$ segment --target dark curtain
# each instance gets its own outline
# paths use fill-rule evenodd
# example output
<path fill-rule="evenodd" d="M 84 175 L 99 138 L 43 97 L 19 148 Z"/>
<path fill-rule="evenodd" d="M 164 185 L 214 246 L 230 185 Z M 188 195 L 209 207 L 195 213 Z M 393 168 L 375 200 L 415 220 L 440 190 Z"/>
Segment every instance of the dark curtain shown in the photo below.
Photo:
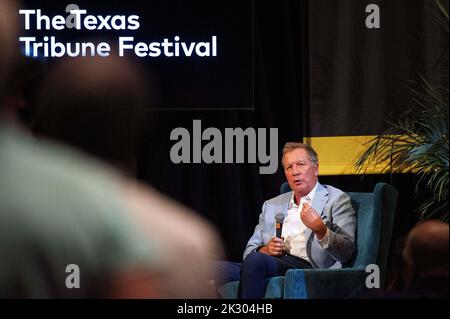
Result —
<path fill-rule="evenodd" d="M 436 20 L 438 10 L 433 0 L 382 0 L 372 1 L 350 0 L 329 1 L 325 0 L 310 1 L 309 15 L 310 37 L 309 45 L 311 70 L 310 74 L 311 92 L 311 102 L 305 112 L 305 136 L 334 136 L 377 135 L 387 128 L 387 119 L 393 121 L 413 105 L 411 89 L 417 89 L 420 82 L 419 73 L 436 85 L 442 82 L 443 69 L 449 66 L 441 64 L 444 53 L 448 58 L 448 35 Z M 380 28 L 367 28 L 365 22 L 368 15 L 365 11 L 368 4 L 377 4 L 380 10 Z"/>
<path fill-rule="evenodd" d="M 169 139 L 171 130 L 177 127 L 183 127 L 192 132 L 192 120 L 201 119 L 202 130 L 208 127 L 216 127 L 224 133 L 225 128 L 278 128 L 278 157 L 283 144 L 288 141 L 300 141 L 302 137 L 302 107 L 306 102 L 307 96 L 305 88 L 308 71 L 304 44 L 307 34 L 305 15 L 307 11 L 305 2 L 296 0 L 277 1 L 273 0 L 259 0 L 254 2 L 254 111 L 248 111 L 147 111 L 148 122 L 138 158 L 138 177 L 152 185 L 162 192 L 192 208 L 216 226 L 224 243 L 228 259 L 240 261 L 246 244 L 256 226 L 263 202 L 277 195 L 284 178 L 280 161 L 278 172 L 272 175 L 259 175 L 259 164 L 173 164 L 170 159 L 170 149 L 175 142 Z"/>

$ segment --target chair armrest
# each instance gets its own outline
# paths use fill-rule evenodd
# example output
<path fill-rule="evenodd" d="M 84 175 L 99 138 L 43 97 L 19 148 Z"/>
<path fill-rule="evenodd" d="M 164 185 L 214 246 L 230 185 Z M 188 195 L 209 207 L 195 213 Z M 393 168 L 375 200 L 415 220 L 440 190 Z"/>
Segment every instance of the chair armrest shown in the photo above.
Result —
<path fill-rule="evenodd" d="M 365 282 L 368 275 L 363 268 L 346 268 L 342 269 L 292 269 L 287 271 L 284 282 L 284 298 L 293 299 L 338 298 L 361 298 L 368 291 Z"/>

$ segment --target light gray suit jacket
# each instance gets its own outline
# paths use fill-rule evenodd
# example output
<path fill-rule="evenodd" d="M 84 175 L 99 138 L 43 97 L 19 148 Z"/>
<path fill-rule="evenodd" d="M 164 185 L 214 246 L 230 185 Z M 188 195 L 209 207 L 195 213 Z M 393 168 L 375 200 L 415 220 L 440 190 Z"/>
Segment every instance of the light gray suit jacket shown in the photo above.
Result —
<path fill-rule="evenodd" d="M 304 235 L 307 239 L 307 254 L 310 261 L 314 268 L 341 268 L 344 263 L 350 260 L 355 250 L 354 237 L 355 239 L 356 216 L 355 212 L 351 204 L 349 196 L 337 188 L 327 185 L 322 185 L 319 183 L 314 196 L 312 206 L 322 219 L 330 231 L 329 243 L 327 248 L 322 248 L 313 232 L 307 227 Z M 250 239 L 244 252 L 244 259 L 250 253 L 257 250 L 257 248 L 268 243 L 270 239 L 275 236 L 275 215 L 279 213 L 287 214 L 289 204 L 293 194 L 292 191 L 266 201 L 263 205 L 262 212 L 259 217 L 259 222 L 255 229 L 254 233 Z"/>

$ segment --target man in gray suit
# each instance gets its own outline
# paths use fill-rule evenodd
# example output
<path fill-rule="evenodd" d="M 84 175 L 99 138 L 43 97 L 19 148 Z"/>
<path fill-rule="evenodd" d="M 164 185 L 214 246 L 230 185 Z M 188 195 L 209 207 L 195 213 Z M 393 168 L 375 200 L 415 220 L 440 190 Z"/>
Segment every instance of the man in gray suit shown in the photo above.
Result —
<path fill-rule="evenodd" d="M 341 268 L 343 264 L 350 260 L 355 250 L 354 240 L 355 236 L 356 217 L 348 195 L 336 188 L 326 185 L 321 185 L 318 181 L 318 159 L 317 154 L 310 146 L 300 143 L 289 142 L 284 146 L 282 162 L 284 170 L 289 186 L 293 191 L 280 195 L 265 202 L 253 235 L 250 239 L 244 253 L 244 260 L 240 269 L 240 292 L 241 298 L 263 298 L 265 291 L 265 279 L 270 277 L 284 275 L 287 270 L 293 268 Z M 276 216 L 281 214 L 284 219 L 281 238 L 276 237 Z M 228 270 L 233 270 L 232 264 L 229 264 Z"/>

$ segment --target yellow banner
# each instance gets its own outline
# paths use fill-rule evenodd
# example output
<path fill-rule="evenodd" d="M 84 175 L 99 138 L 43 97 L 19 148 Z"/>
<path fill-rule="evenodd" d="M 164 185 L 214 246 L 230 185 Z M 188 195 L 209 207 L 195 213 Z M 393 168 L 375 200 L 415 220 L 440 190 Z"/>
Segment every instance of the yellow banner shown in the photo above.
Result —
<path fill-rule="evenodd" d="M 347 136 L 325 137 L 304 137 L 303 142 L 312 146 L 318 154 L 319 160 L 319 175 L 349 175 L 360 174 L 363 172 L 357 172 L 354 166 L 354 164 L 371 144 L 370 141 L 377 136 L 372 135 L 368 136 Z M 379 165 L 368 165 L 367 170 L 364 171 L 365 174 L 379 174 L 385 169 L 388 163 L 384 163 Z"/>

